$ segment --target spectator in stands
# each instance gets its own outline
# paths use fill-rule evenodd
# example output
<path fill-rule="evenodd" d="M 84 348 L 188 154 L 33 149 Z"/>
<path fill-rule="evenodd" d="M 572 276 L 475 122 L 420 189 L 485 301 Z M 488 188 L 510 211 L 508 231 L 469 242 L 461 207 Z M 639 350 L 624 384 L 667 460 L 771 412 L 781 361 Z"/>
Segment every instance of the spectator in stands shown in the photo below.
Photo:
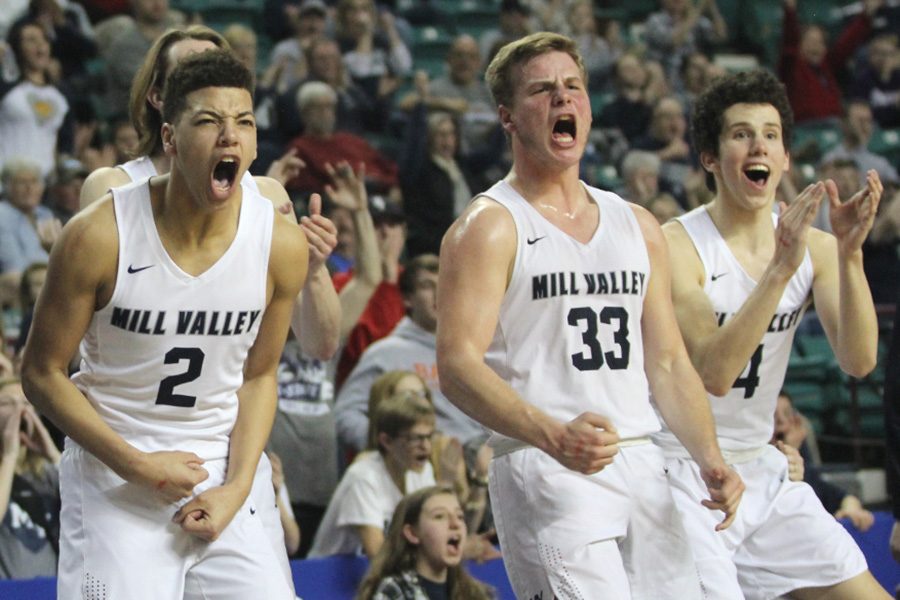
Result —
<path fill-rule="evenodd" d="M 869 103 L 874 117 L 879 126 L 886 129 L 900 127 L 900 48 L 898 48 L 898 37 L 896 33 L 885 33 L 877 36 L 870 42 L 864 63 L 856 70 L 851 90 L 851 95 L 864 99 Z"/>
<path fill-rule="evenodd" d="M 660 64 L 655 62 L 646 63 L 634 53 L 625 53 L 615 62 L 614 79 L 616 93 L 614 99 L 605 106 L 598 119 L 599 123 L 602 127 L 619 129 L 628 141 L 632 143 L 646 132 L 649 126 L 652 114 L 652 106 L 667 89 L 666 81 Z"/>
<path fill-rule="evenodd" d="M 34 262 L 27 266 L 22 274 L 19 289 L 19 308 L 21 312 L 21 317 L 18 336 L 13 347 L 14 356 L 19 357 L 26 343 L 33 316 L 33 312 L 39 295 L 44 286 L 48 266 L 47 262 Z"/>
<path fill-rule="evenodd" d="M 338 480 L 338 454 L 334 415 L 334 387 L 329 375 L 326 362 L 304 353 L 296 337 L 290 334 L 282 353 L 278 370 L 278 406 L 269 442 L 272 451 L 289 458 L 284 464 L 286 487 L 292 503 L 290 507 L 303 533 L 301 543 L 290 552 L 300 558 L 307 553 Z M 356 221 L 355 231 L 358 239 L 352 241 L 360 274 L 351 285 L 344 286 L 339 296 L 342 317 L 355 322 L 379 280 L 381 274 L 374 229 L 367 207 L 364 186 L 344 162 L 335 167 L 333 185 L 327 189 L 329 201 L 348 213 L 349 218 Z"/>
<path fill-rule="evenodd" d="M 79 197 L 85 179 L 89 173 L 85 167 L 76 159 L 63 159 L 60 163 L 49 187 L 45 203 L 52 211 L 55 217 L 64 225 L 79 209 Z"/>
<path fill-rule="evenodd" d="M 702 94 L 712 80 L 724 74 L 724 70 L 712 64 L 706 54 L 698 51 L 687 56 L 682 63 L 679 72 L 679 76 L 675 84 L 677 94 L 685 108 L 686 114 L 690 114 L 694 99 Z"/>
<path fill-rule="evenodd" d="M 885 187 L 884 194 L 871 231 L 863 247 L 864 257 L 864 268 L 868 279 L 874 302 L 881 305 L 890 306 L 900 297 L 900 259 L 897 252 L 900 247 L 900 181 L 884 181 Z"/>
<path fill-rule="evenodd" d="M 791 397 L 786 391 L 782 390 L 778 397 L 775 415 L 775 423 L 773 441 L 780 441 L 798 450 L 803 460 L 803 480 L 812 487 L 826 509 L 838 519 L 848 518 L 856 528 L 863 532 L 867 531 L 874 523 L 874 515 L 864 508 L 860 499 L 824 479 L 818 465 L 814 462 L 808 445 L 806 441 L 809 434 L 808 423 L 793 405 Z"/>
<path fill-rule="evenodd" d="M 60 90 L 52 83 L 50 46 L 42 27 L 35 22 L 21 21 L 9 31 L 8 42 L 21 74 L 19 79 L 10 83 L 0 82 L 0 168 L 13 157 L 26 158 L 36 163 L 40 170 L 40 177 L 45 178 L 55 170 L 57 151 L 71 151 L 73 142 L 73 124 L 69 109 L 70 104 Z"/>
<path fill-rule="evenodd" d="M 522 0 L 502 0 L 498 17 L 498 28 L 485 31 L 480 37 L 479 41 L 480 53 L 485 62 L 490 62 L 494 55 L 503 45 L 529 34 L 534 30 L 531 21 L 531 8 Z"/>
<path fill-rule="evenodd" d="M 278 42 L 271 52 L 269 63 L 278 69 L 278 74 L 274 83 L 276 90 L 280 93 L 299 83 L 308 77 L 308 67 L 306 55 L 312 43 L 325 36 L 327 20 L 327 6 L 320 0 L 304 0 L 297 8 L 296 16 L 290 19 L 288 23 L 293 30 L 293 36 Z"/>
<path fill-rule="evenodd" d="M 41 204 L 44 185 L 37 165 L 21 158 L 7 161 L 2 171 L 2 179 L 7 199 L 0 201 L 0 274 L 11 278 L 16 288 L 22 272 L 33 262 L 47 261 L 50 248 L 61 232 L 61 224 L 53 215 L 52 211 Z"/>
<path fill-rule="evenodd" d="M 57 467 L 60 460 L 60 453 L 34 409 L 25 397 L 19 382 L 5 382 L 0 389 L 0 579 L 44 577 L 55 577 L 56 571 L 59 525 L 59 480 Z"/>
<path fill-rule="evenodd" d="M 458 138 L 456 123 L 450 114 L 442 111 L 428 114 L 424 105 L 419 104 L 411 113 L 407 126 L 400 166 L 400 177 L 405 211 L 408 223 L 407 254 L 414 257 L 424 253 L 438 255 L 442 236 L 471 199 L 474 180 L 466 163 L 458 160 Z"/>
<path fill-rule="evenodd" d="M 281 525 L 284 532 L 285 546 L 288 556 L 292 557 L 296 555 L 300 547 L 302 536 L 302 531 L 295 517 L 292 507 L 291 497 L 285 484 L 285 477 L 283 465 L 280 457 L 273 452 L 267 451 L 272 468 L 272 483 L 277 507 L 278 507 Z"/>
<path fill-rule="evenodd" d="M 412 57 L 397 28 L 394 15 L 385 9 L 380 12 L 373 0 L 338 0 L 336 12 L 336 36 L 349 74 L 367 93 L 374 103 L 391 96 L 399 84 L 399 79 L 409 73 L 412 67 Z"/>
<path fill-rule="evenodd" d="M 644 40 L 647 46 L 647 58 L 660 62 L 671 81 L 676 81 L 682 62 L 689 56 L 698 51 L 709 51 L 711 46 L 726 42 L 728 34 L 727 25 L 720 12 L 715 0 L 698 0 L 695 5 L 691 0 L 660 0 L 661 10 L 650 15 L 645 24 Z"/>
<path fill-rule="evenodd" d="M 377 196 L 370 199 L 370 210 L 377 237 L 378 256 L 382 277 L 373 292 L 367 284 L 359 287 L 360 295 L 369 298 L 362 312 L 355 315 L 345 314 L 346 318 L 342 320 L 342 327 L 350 326 L 341 332 L 346 334 L 346 342 L 340 356 L 335 375 L 335 387 L 339 390 L 369 345 L 387 336 L 406 314 L 406 307 L 398 282 L 403 268 L 400 260 L 405 246 L 407 235 L 405 215 L 395 204 L 385 202 L 382 197 Z M 345 286 L 358 285 L 362 282 L 354 281 L 362 275 L 362 270 L 358 265 L 353 271 L 336 275 L 333 279 L 337 289 L 342 293 Z"/>
<path fill-rule="evenodd" d="M 422 255 L 413 259 L 400 276 L 399 285 L 408 313 L 387 337 L 369 346 L 338 393 L 335 409 L 339 442 L 349 448 L 362 451 L 366 444 L 368 424 L 367 408 L 370 388 L 377 377 L 388 371 L 399 370 L 416 372 L 426 382 L 431 391 L 439 430 L 443 433 L 454 437 L 464 444 L 477 436 L 483 431 L 481 427 L 452 404 L 440 390 L 436 365 L 435 345 L 436 315 L 436 291 L 438 276 L 438 258 L 433 255 Z"/>
<path fill-rule="evenodd" d="M 154 43 L 167 29 L 180 24 L 181 20 L 178 15 L 169 11 L 169 0 L 131 0 L 132 18 L 123 21 L 110 38 L 108 47 L 101 47 L 101 52 L 106 68 L 106 90 L 105 111 L 111 115 L 120 116 L 127 115 L 130 91 L 134 77 Z"/>
<path fill-rule="evenodd" d="M 458 498 L 450 487 L 434 486 L 419 490 L 408 495 L 397 505 L 382 548 L 373 559 L 369 570 L 360 585 L 358 600 L 381 600 L 405 598 L 445 598 L 449 600 L 487 600 L 492 597 L 487 589 L 468 574 L 462 564 L 463 548 L 467 538 L 467 530 L 463 512 Z"/>
<path fill-rule="evenodd" d="M 429 461 L 435 421 L 434 407 L 425 399 L 414 395 L 401 394 L 383 401 L 378 407 L 373 417 L 378 440 L 378 451 L 360 454 L 343 476 L 330 502 L 309 554 L 313 557 L 362 552 L 371 559 L 381 547 L 384 540 L 384 532 L 390 521 L 393 511 L 404 495 L 435 483 L 432 467 Z"/>
<path fill-rule="evenodd" d="M 331 180 L 324 165 L 346 161 L 353 165 L 364 163 L 366 167 L 366 184 L 370 194 L 383 194 L 399 202 L 400 192 L 397 165 L 367 142 L 364 138 L 351 133 L 336 130 L 337 94 L 331 86 L 323 82 L 311 81 L 302 85 L 297 93 L 296 101 L 304 126 L 304 133 L 291 141 L 287 149 L 296 149 L 296 156 L 305 163 L 305 168 L 284 186 L 290 191 L 305 193 L 322 191 Z"/>
<path fill-rule="evenodd" d="M 614 65 L 622 53 L 623 47 L 612 45 L 605 35 L 600 31 L 598 21 L 593 12 L 593 2 L 589 0 L 575 0 L 569 4 L 567 10 L 563 11 L 567 16 L 566 24 L 571 38 L 576 41 L 588 75 L 589 84 L 592 89 L 599 89 L 605 87 L 606 83 L 610 78 Z"/>
<path fill-rule="evenodd" d="M 838 145 L 826 153 L 822 158 L 823 163 L 831 162 L 837 159 L 851 160 L 856 163 L 860 175 L 859 185 L 863 184 L 865 177 L 865 173 L 871 169 L 876 170 L 883 181 L 895 181 L 900 180 L 896 168 L 889 163 L 885 158 L 868 150 L 868 146 L 875 126 L 872 110 L 867 101 L 860 99 L 851 99 L 846 104 L 843 110 L 841 125 L 842 138 Z"/>
<path fill-rule="evenodd" d="M 657 219 L 661 224 L 681 214 L 683 210 L 672 195 L 659 190 L 659 175 L 661 167 L 661 160 L 655 153 L 637 150 L 628 151 L 622 162 L 623 187 L 617 191 L 623 198 L 647 208 Z"/>
<path fill-rule="evenodd" d="M 59 78 L 66 81 L 81 80 L 76 82 L 80 90 L 87 88 L 87 62 L 97 54 L 97 48 L 89 21 L 84 17 L 84 11 L 78 3 L 70 3 L 65 5 L 58 0 L 31 0 L 26 14 L 23 19 L 37 23 L 41 26 L 51 46 L 51 55 L 59 64 L 60 71 Z"/>
<path fill-rule="evenodd" d="M 384 99 L 374 102 L 363 89 L 347 74 L 338 43 L 328 37 L 320 37 L 310 42 L 306 53 L 309 70 L 307 78 L 291 87 L 285 92 L 278 95 L 277 110 L 279 127 L 288 140 L 301 133 L 303 128 L 301 116 L 296 107 L 297 90 L 308 81 L 317 81 L 326 83 L 332 87 L 337 95 L 337 108 L 335 129 L 360 135 L 366 132 L 379 132 L 384 129 L 390 104 Z"/>
<path fill-rule="evenodd" d="M 652 152 L 660 158 L 661 164 L 659 177 L 661 189 L 675 197 L 682 207 L 687 207 L 687 195 L 685 183 L 692 170 L 692 161 L 691 150 L 687 140 L 687 122 L 683 106 L 677 97 L 671 95 L 660 98 L 653 107 L 650 124 L 646 134 L 633 142 L 632 148 Z"/>
<path fill-rule="evenodd" d="M 871 30 L 871 18 L 882 4 L 884 0 L 864 0 L 864 11 L 847 26 L 833 44 L 828 44 L 825 31 L 817 25 L 811 25 L 801 28 L 797 14 L 797 0 L 783 0 L 784 6 L 781 54 L 778 67 L 779 77 L 786 87 L 796 123 L 827 119 L 838 119 L 842 113 L 842 94 L 838 79 L 847 62 L 859 46 L 865 41 Z"/>

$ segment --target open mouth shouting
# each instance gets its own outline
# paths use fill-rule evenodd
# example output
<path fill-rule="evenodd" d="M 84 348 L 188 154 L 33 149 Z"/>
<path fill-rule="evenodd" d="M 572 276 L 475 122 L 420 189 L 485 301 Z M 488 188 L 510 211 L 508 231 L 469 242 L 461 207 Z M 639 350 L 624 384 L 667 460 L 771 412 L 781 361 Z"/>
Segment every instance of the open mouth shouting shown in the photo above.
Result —
<path fill-rule="evenodd" d="M 236 181 L 240 163 L 236 157 L 231 156 L 227 156 L 222 158 L 216 165 L 213 170 L 212 179 L 212 187 L 217 196 L 225 198 L 229 197 L 233 192 Z"/>
<path fill-rule="evenodd" d="M 745 176 L 754 188 L 761 190 L 765 188 L 770 175 L 770 171 L 768 166 L 760 164 L 752 164 L 745 168 L 743 172 Z"/>
<path fill-rule="evenodd" d="M 454 557 L 461 556 L 462 552 L 462 534 L 451 534 L 447 542 L 447 551 L 449 556 Z"/>
<path fill-rule="evenodd" d="M 568 145 L 574 143 L 577 132 L 577 126 L 573 115 L 566 114 L 559 117 L 553 126 L 552 135 L 553 140 L 559 144 Z"/>

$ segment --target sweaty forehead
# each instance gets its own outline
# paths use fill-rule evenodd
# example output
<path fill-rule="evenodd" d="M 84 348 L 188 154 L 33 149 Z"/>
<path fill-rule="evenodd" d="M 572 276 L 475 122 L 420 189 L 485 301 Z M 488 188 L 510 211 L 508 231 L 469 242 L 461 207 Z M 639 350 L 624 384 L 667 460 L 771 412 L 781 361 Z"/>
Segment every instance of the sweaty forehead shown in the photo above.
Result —
<path fill-rule="evenodd" d="M 526 62 L 520 67 L 521 82 L 527 83 L 538 80 L 555 79 L 558 75 L 564 78 L 575 77 L 581 79 L 581 73 L 574 59 L 567 53 L 560 51 L 552 51 L 533 57 Z"/>

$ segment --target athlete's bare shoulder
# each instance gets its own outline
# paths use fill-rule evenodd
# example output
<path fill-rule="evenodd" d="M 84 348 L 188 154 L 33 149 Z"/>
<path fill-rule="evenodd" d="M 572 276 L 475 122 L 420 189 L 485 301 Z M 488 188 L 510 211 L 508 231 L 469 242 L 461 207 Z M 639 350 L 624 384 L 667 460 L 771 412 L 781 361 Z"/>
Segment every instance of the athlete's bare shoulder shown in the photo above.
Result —
<path fill-rule="evenodd" d="M 80 193 L 80 209 L 84 209 L 91 204 L 97 201 L 110 191 L 111 188 L 128 184 L 132 181 L 128 174 L 122 169 L 118 167 L 101 167 L 91 172 L 85 180 Z"/>
<path fill-rule="evenodd" d="M 297 221 L 292 201 L 281 183 L 271 177 L 261 176 L 253 176 L 261 195 L 271 202 L 275 208 L 276 212 L 283 216 L 289 221 L 293 223 L 297 223 Z"/>

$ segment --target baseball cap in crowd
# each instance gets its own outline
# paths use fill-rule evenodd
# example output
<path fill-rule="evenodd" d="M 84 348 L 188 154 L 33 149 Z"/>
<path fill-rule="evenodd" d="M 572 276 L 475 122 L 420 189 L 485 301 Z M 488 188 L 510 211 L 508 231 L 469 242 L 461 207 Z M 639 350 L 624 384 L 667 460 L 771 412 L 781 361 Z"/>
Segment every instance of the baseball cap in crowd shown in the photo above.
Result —
<path fill-rule="evenodd" d="M 375 194 L 370 196 L 369 203 L 369 210 L 374 223 L 378 223 L 401 224 L 406 222 L 406 218 L 401 206 L 399 204 L 390 201 L 383 196 Z"/>
<path fill-rule="evenodd" d="M 325 4 L 322 0 L 305 0 L 300 4 L 299 11 L 299 15 L 303 16 L 314 12 L 323 17 L 327 16 L 327 8 Z"/>

